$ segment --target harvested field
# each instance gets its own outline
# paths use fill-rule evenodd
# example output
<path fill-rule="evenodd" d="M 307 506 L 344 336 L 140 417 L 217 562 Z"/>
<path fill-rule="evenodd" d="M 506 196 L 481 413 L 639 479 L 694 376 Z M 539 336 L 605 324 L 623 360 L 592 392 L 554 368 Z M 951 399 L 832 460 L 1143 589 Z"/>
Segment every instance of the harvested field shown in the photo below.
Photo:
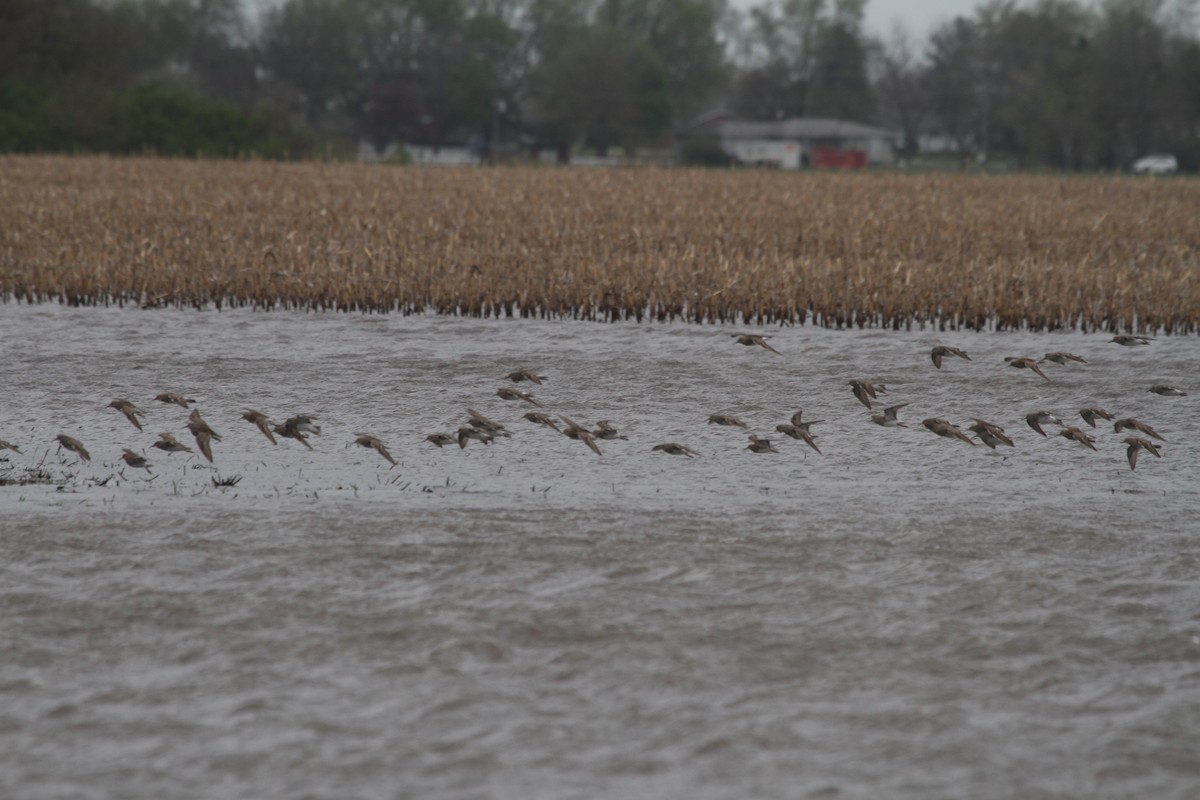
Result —
<path fill-rule="evenodd" d="M 989 176 L 507 168 L 433 169 L 348 165 L 245 163 L 62 157 L 4 157 L 0 159 L 0 295 L 6 301 L 312 309 L 445 314 L 861 326 L 1195 333 L 1200 325 L 1200 181 L 1119 177 Z"/>

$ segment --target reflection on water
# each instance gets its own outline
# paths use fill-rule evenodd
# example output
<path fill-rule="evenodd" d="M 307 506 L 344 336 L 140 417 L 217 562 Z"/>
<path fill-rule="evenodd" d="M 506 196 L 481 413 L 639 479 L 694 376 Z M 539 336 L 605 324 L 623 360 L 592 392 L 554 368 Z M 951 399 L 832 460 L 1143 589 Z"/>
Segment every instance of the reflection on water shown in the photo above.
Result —
<path fill-rule="evenodd" d="M 779 354 L 737 344 L 722 327 L 284 314 L 155 312 L 0 306 L 0 438 L 23 448 L 0 453 L 0 477 L 41 468 L 53 483 L 0 487 L 0 638 L 0 795 L 18 797 L 201 797 L 218 785 L 228 797 L 683 797 L 1194 796 L 1200 774 L 1192 749 L 1200 724 L 1190 701 L 1200 687 L 1200 549 L 1196 545 L 1200 343 L 1190 338 L 1157 338 L 1149 348 L 1121 348 L 1101 336 L 772 329 Z M 495 396 L 508 372 L 525 365 L 548 377 L 544 385 L 519 384 L 550 412 L 590 424 L 607 418 L 629 439 L 600 441 L 603 456 L 520 416 L 531 407 Z M 1112 424 L 1091 431 L 1077 414 L 1086 405 L 1149 421 L 1166 439 L 1161 460 L 1144 453 L 1133 473 Z M 169 389 L 190 396 L 217 433 L 213 464 L 149 447 L 161 429 L 190 444 L 184 409 L 151 399 Z M 936 437 L 919 423 L 937 415 L 965 427 L 976 416 L 1004 426 L 1016 447 L 998 452 Z M 489 446 L 433 448 L 424 436 L 464 425 L 468 406 L 504 424 L 514 435 Z M 274 446 L 240 415 L 250 407 L 274 419 L 310 413 L 323 428 L 311 451 L 292 439 Z M 903 403 L 900 429 L 875 426 L 846 383 L 856 378 L 887 386 L 877 405 Z M 1094 434 L 1098 451 L 1029 429 L 1023 416 L 1043 408 Z M 1044 364 L 1050 383 L 1002 361 L 1056 350 L 1082 354 L 1088 364 Z M 822 454 L 773 430 L 802 407 Z M 142 434 L 107 403 L 127 396 L 147 413 Z M 58 432 L 81 439 L 93 455 L 90 465 L 55 449 Z M 934 369 L 928 351 L 941 342 L 971 353 Z M 398 465 L 353 442 L 363 431 L 383 439 Z M 119 461 L 123 447 L 147 454 L 152 477 Z M 780 454 L 749 453 L 747 433 L 770 436 Z M 650 451 L 673 440 L 701 453 L 695 460 Z M 717 411 L 739 416 L 748 430 L 705 423 Z M 1146 391 L 1154 383 L 1175 383 L 1190 394 L 1164 398 Z"/>

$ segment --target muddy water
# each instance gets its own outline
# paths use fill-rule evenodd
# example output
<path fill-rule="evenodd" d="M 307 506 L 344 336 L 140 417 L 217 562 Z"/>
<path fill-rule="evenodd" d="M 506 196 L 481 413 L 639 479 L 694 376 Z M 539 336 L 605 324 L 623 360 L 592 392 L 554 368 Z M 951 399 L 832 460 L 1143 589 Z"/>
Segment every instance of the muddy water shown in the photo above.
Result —
<path fill-rule="evenodd" d="M 1164 337 L 1135 350 L 1082 334 L 836 332 L 803 327 L 771 331 L 781 355 L 733 343 L 728 328 L 323 315 L 111 310 L 0 306 L 0 437 L 24 449 L 0 452 L 0 479 L 45 475 L 48 483 L 0 486 L 0 796 L 17 798 L 1122 797 L 1193 798 L 1200 792 L 1200 420 L 1200 340 Z M 1076 425 L 1085 404 L 1148 421 L 1167 439 L 1161 460 L 1144 453 L 1133 473 L 1112 425 L 1095 430 L 1097 451 L 1029 429 L 1023 415 L 1043 408 Z M 608 418 L 629 439 L 601 442 L 603 455 L 520 418 L 526 408 L 493 395 L 511 369 L 534 365 L 548 380 L 529 389 L 550 413 L 589 423 Z M 191 443 L 183 409 L 150 399 L 166 389 L 187 393 L 219 434 L 214 464 L 149 448 L 160 429 Z M 978 416 L 1005 426 L 1017 446 L 1001 453 L 936 437 L 918 423 L 934 415 L 965 425 Z M 308 412 L 324 427 L 310 451 L 290 439 L 273 446 L 239 415 L 248 407 L 282 418 Z M 492 446 L 434 448 L 423 437 L 460 426 L 470 405 L 514 432 Z M 850 377 L 883 382 L 909 428 L 878 428 L 845 386 Z M 1003 356 L 1078 352 L 1088 365 L 1044 365 L 1052 381 L 1004 366 Z M 772 431 L 800 406 L 815 425 L 820 454 Z M 747 452 L 745 431 L 704 423 L 713 412 L 735 413 L 782 452 Z M 127 396 L 147 412 L 142 433 L 106 404 Z M 55 449 L 58 432 L 78 437 L 93 454 L 90 465 Z M 926 354 L 939 341 L 971 353 L 934 370 Z M 358 431 L 383 438 L 399 465 L 352 444 Z M 650 451 L 660 441 L 681 441 L 701 453 L 694 461 Z M 123 466 L 121 447 L 146 453 L 152 475 Z M 1172 399 L 1145 391 L 1153 383 L 1175 383 L 1191 393 Z"/>

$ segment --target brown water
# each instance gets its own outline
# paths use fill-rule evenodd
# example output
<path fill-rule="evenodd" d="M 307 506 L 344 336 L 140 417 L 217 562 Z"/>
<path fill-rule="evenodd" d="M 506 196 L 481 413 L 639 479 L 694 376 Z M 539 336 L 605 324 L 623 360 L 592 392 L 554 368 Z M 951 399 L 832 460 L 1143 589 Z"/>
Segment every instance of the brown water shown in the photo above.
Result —
<path fill-rule="evenodd" d="M 0 479 L 44 470 L 55 482 L 0 488 L 0 798 L 26 798 L 1117 797 L 1193 798 L 1200 795 L 1200 421 L 1200 340 L 1164 337 L 1136 350 L 1079 334 L 839 332 L 803 327 L 771 331 L 782 356 L 732 343 L 731 328 L 336 315 L 153 312 L 0 305 L 0 438 L 23 445 L 24 455 L 0 451 Z M 1085 404 L 1149 421 L 1167 440 L 1161 460 L 1144 453 L 1134 473 L 1112 425 L 1095 431 L 1098 452 L 1027 428 L 1023 415 L 1044 408 L 1075 424 Z M 531 390 L 550 412 L 590 423 L 606 417 L 630 438 L 602 443 L 603 456 L 519 417 L 526 409 L 493 396 L 508 371 L 528 364 L 549 378 Z M 186 392 L 219 434 L 215 469 L 193 455 L 168 456 L 148 446 L 163 429 L 190 443 L 183 410 L 150 399 L 165 389 Z M 711 412 L 735 412 L 763 436 L 802 405 L 823 453 L 773 433 L 779 455 L 748 453 L 744 431 L 704 424 Z M 1002 453 L 938 438 L 918 425 L 928 415 L 966 424 L 976 415 L 1005 426 L 1017 446 Z M 460 425 L 468 405 L 508 425 L 515 435 L 488 447 L 434 449 L 423 436 Z M 249 406 L 280 419 L 309 412 L 324 426 L 310 453 L 294 440 L 270 445 L 240 414 Z M 851 377 L 883 382 L 910 428 L 875 427 L 845 385 Z M 1005 366 L 1002 357 L 1069 349 L 1090 364 L 1045 367 L 1053 382 Z M 106 404 L 127 396 L 147 411 L 144 434 Z M 52 445 L 60 431 L 80 438 L 94 456 L 89 466 Z M 935 371 L 926 354 L 939 341 L 972 353 Z M 400 465 L 352 444 L 359 430 L 382 437 Z M 147 453 L 154 477 L 119 466 L 122 446 Z M 681 441 L 703 454 L 693 461 L 649 451 L 659 441 Z M 1189 396 L 1164 399 L 1145 390 L 1155 382 L 1179 384 Z"/>

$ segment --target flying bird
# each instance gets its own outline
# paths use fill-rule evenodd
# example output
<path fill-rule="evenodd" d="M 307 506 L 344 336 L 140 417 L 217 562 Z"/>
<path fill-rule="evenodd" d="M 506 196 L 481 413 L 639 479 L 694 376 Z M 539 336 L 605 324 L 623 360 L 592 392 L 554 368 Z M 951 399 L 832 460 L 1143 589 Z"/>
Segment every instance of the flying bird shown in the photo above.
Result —
<path fill-rule="evenodd" d="M 716 413 L 708 416 L 708 424 L 714 424 L 724 426 L 734 426 L 743 428 L 747 427 L 745 423 L 735 416 L 728 414 L 720 413 Z"/>
<path fill-rule="evenodd" d="M 781 354 L 779 351 L 766 342 L 765 340 L 773 337 L 756 334 L 736 333 L 730 335 L 737 340 L 737 343 L 748 346 L 758 345 L 776 354 Z"/>
<path fill-rule="evenodd" d="M 852 391 L 854 395 L 866 408 L 871 409 L 871 400 L 876 399 L 878 394 L 882 393 L 886 393 L 886 389 L 882 384 L 876 385 L 864 380 L 852 379 L 846 383 L 852 387 Z"/>
<path fill-rule="evenodd" d="M 947 356 L 955 356 L 967 360 L 971 360 L 969 355 L 964 351 L 958 348 L 944 345 L 938 345 L 933 348 L 930 353 L 932 362 L 936 368 L 941 369 L 943 358 Z"/>
<path fill-rule="evenodd" d="M 659 451 L 672 455 L 683 455 L 692 458 L 700 455 L 699 453 L 684 445 L 672 442 L 655 445 L 651 450 L 652 452 Z"/>
<path fill-rule="evenodd" d="M 1062 365 L 1066 365 L 1070 362 L 1075 362 L 1084 364 L 1088 363 L 1083 357 L 1066 352 L 1058 351 L 1046 353 L 1040 363 L 1048 361 Z"/>
<path fill-rule="evenodd" d="M 1014 448 L 1014 443 L 1011 438 L 1007 436 L 1002 427 L 977 418 L 975 418 L 972 425 L 967 428 L 974 432 L 985 445 L 994 450 L 999 444 Z"/>
<path fill-rule="evenodd" d="M 906 402 L 885 408 L 883 414 L 875 414 L 870 417 L 871 421 L 883 427 L 906 427 L 898 419 L 897 415 L 898 411 L 909 404 Z"/>
<path fill-rule="evenodd" d="M 928 418 L 922 421 L 922 425 L 928 429 L 941 437 L 961 440 L 973 446 L 977 444 L 968 437 L 955 425 L 942 418 Z"/>
<path fill-rule="evenodd" d="M 1040 425 L 1052 423 L 1063 426 L 1061 419 L 1045 411 L 1038 411 L 1026 415 L 1025 419 L 1028 425 L 1043 437 L 1048 436 Z"/>
<path fill-rule="evenodd" d="M 1120 334 L 1113 337 L 1109 343 L 1116 343 L 1123 346 L 1136 346 L 1149 345 L 1152 337 L 1147 337 L 1141 336 Z"/>
<path fill-rule="evenodd" d="M 524 381 L 529 381 L 537 385 L 541 385 L 546 376 L 538 376 L 535 371 L 527 368 L 523 368 L 510 373 L 506 376 L 508 380 L 517 383 Z"/>
<path fill-rule="evenodd" d="M 84 462 L 90 462 L 90 454 L 79 440 L 65 434 L 59 434 L 56 438 L 61 448 L 76 453 Z"/>
<path fill-rule="evenodd" d="M 162 450 L 168 453 L 184 452 L 193 453 L 193 450 L 180 442 L 170 433 L 164 432 L 159 434 L 159 440 L 152 444 L 151 446 Z"/>
<path fill-rule="evenodd" d="M 446 445 L 454 443 L 459 440 L 455 437 L 445 433 L 436 433 L 428 435 L 425 439 L 425 441 L 429 442 L 440 448 Z"/>
<path fill-rule="evenodd" d="M 1102 419 L 1108 421 L 1113 420 L 1113 416 L 1103 409 L 1098 407 L 1089 407 L 1080 410 L 1080 415 L 1091 427 L 1096 428 L 1096 419 Z"/>
<path fill-rule="evenodd" d="M 188 405 L 196 402 L 195 399 L 186 398 L 182 395 L 176 392 L 165 392 L 157 394 L 154 399 L 157 401 L 170 404 L 176 404 L 186 409 Z"/>
<path fill-rule="evenodd" d="M 503 387 L 497 390 L 496 395 L 505 400 L 510 400 L 517 399 L 538 407 L 542 405 L 529 394 L 518 389 L 507 387 Z"/>
<path fill-rule="evenodd" d="M 371 434 L 363 433 L 356 433 L 355 443 L 361 446 L 374 449 L 386 460 L 393 465 L 397 464 L 381 440 Z"/>
<path fill-rule="evenodd" d="M 1148 391 L 1163 396 L 1186 396 L 1187 393 L 1173 386 L 1162 384 L 1157 384 L 1150 387 Z"/>
<path fill-rule="evenodd" d="M 562 431 L 551 416 L 545 413 L 531 411 L 523 415 L 523 418 L 529 421 L 549 427 L 558 432 Z"/>
<path fill-rule="evenodd" d="M 765 439 L 761 439 L 756 435 L 749 435 L 749 443 L 746 449 L 750 450 L 755 453 L 778 453 L 779 451 L 772 446 L 770 440 Z"/>
<path fill-rule="evenodd" d="M 803 441 L 820 454 L 821 452 L 819 448 L 816 444 L 813 437 L 808 431 L 806 426 L 815 423 L 807 423 L 803 426 L 785 423 L 777 425 L 775 430 L 792 438 Z"/>
<path fill-rule="evenodd" d="M 565 416 L 560 415 L 561 419 L 566 425 L 562 432 L 567 437 L 583 442 L 598 455 L 603 455 L 590 431 Z"/>
<path fill-rule="evenodd" d="M 150 471 L 150 465 L 147 459 L 143 456 L 125 447 L 122 453 L 122 458 L 128 466 L 135 468 L 144 469 L 149 473 Z"/>
<path fill-rule="evenodd" d="M 127 399 L 114 399 L 107 407 L 116 409 L 122 413 L 139 431 L 142 430 L 142 426 L 137 417 L 139 414 L 144 416 L 144 412 L 137 408 L 132 402 Z"/>
<path fill-rule="evenodd" d="M 1082 445 L 1096 451 L 1095 439 L 1087 433 L 1076 427 L 1072 426 L 1068 426 L 1059 431 L 1059 435 L 1077 442 Z"/>
<path fill-rule="evenodd" d="M 1114 431 L 1119 433 L 1125 430 L 1136 430 L 1160 441 L 1167 441 L 1160 435 L 1148 424 L 1133 418 L 1124 418 L 1117 420 L 1114 424 Z"/>
<path fill-rule="evenodd" d="M 1051 380 L 1040 368 L 1037 361 L 1031 358 L 1025 357 L 1005 357 L 1005 361 L 1012 367 L 1017 368 L 1028 368 L 1047 381 Z"/>
<path fill-rule="evenodd" d="M 242 419 L 254 424 L 273 445 L 278 444 L 271 430 L 271 423 L 264 413 L 251 409 L 245 411 L 242 415 Z"/>
<path fill-rule="evenodd" d="M 1136 470 L 1136 466 L 1139 450 L 1144 450 L 1150 453 L 1156 457 L 1161 458 L 1161 452 L 1159 446 L 1145 438 L 1134 436 L 1130 436 L 1123 439 L 1128 446 L 1127 451 L 1127 459 L 1131 470 Z"/>

